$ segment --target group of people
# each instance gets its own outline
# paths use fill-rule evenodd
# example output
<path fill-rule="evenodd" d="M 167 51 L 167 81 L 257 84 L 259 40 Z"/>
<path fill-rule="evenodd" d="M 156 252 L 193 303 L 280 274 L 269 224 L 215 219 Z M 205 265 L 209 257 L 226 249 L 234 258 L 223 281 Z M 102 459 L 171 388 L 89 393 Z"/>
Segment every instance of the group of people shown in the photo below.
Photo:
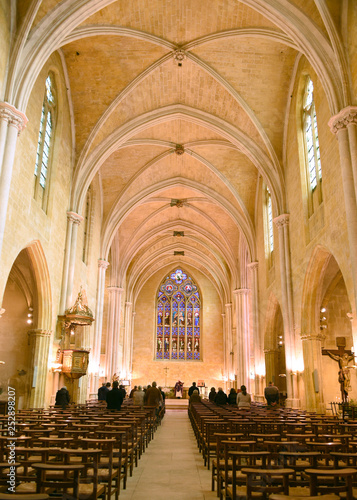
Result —
<path fill-rule="evenodd" d="M 245 385 L 242 385 L 237 391 L 232 387 L 228 395 L 224 393 L 223 389 L 219 387 L 217 393 L 214 387 L 211 388 L 209 395 L 209 400 L 213 402 L 218 405 L 223 405 L 227 404 L 236 405 L 240 408 L 250 408 L 251 404 L 251 395 L 247 393 L 247 389 Z M 264 393 L 267 403 L 268 407 L 274 407 L 278 405 L 279 401 L 279 389 L 271 382 L 269 382 L 269 385 L 265 388 Z"/>
<path fill-rule="evenodd" d="M 132 399 L 134 405 L 143 406 L 145 405 L 150 406 L 154 406 L 158 409 L 164 406 L 165 398 L 165 394 L 160 387 L 157 387 L 156 381 L 144 388 L 141 386 L 134 386 L 129 395 L 129 399 Z M 112 384 L 112 389 L 110 382 L 104 383 L 102 385 L 98 390 L 98 401 L 106 401 L 107 405 L 107 409 L 114 410 L 120 410 L 122 404 L 127 395 L 123 385 L 119 385 L 119 381 L 114 381 Z"/>

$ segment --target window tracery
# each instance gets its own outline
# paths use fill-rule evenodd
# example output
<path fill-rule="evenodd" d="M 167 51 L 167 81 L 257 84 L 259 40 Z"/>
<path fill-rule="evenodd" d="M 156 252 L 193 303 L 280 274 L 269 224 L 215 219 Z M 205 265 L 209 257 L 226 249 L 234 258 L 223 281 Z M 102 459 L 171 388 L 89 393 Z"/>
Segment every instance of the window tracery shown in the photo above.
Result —
<path fill-rule="evenodd" d="M 197 361 L 201 360 L 201 299 L 198 287 L 190 276 L 187 275 L 181 268 L 177 268 L 164 279 L 160 285 L 157 296 L 156 335 L 156 359 L 175 360 L 188 360 Z"/>

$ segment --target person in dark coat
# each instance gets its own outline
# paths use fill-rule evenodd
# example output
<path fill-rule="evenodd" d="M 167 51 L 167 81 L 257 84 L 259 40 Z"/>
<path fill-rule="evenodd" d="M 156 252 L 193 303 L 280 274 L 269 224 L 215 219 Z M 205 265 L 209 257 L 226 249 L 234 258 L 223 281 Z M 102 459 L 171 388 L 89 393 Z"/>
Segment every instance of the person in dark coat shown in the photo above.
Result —
<path fill-rule="evenodd" d="M 231 388 L 228 397 L 228 404 L 232 404 L 230 405 L 236 404 L 237 400 L 237 393 L 235 389 L 233 388 Z"/>
<path fill-rule="evenodd" d="M 98 401 L 106 401 L 106 396 L 110 389 L 110 382 L 106 383 L 103 383 L 101 387 L 98 390 Z"/>
<path fill-rule="evenodd" d="M 264 393 L 268 406 L 276 406 L 279 402 L 279 389 L 271 382 L 269 382 L 269 385 L 265 388 Z"/>
<path fill-rule="evenodd" d="M 62 408 L 63 409 L 67 409 L 66 408 L 70 401 L 70 398 L 69 393 L 65 385 L 59 390 L 57 391 L 56 396 L 55 402 L 55 406 L 61 406 Z"/>
<path fill-rule="evenodd" d="M 227 396 L 223 391 L 221 387 L 219 387 L 214 402 L 218 405 L 223 405 L 227 404 Z"/>
<path fill-rule="evenodd" d="M 107 405 L 107 409 L 114 410 L 120 410 L 123 402 L 123 396 L 121 391 L 119 388 L 119 383 L 115 380 L 112 385 L 112 390 L 107 393 L 106 398 Z"/>
<path fill-rule="evenodd" d="M 188 395 L 190 397 L 192 395 L 193 391 L 197 389 L 199 393 L 199 389 L 196 386 L 196 382 L 193 382 L 191 387 L 189 388 Z"/>
<path fill-rule="evenodd" d="M 214 402 L 217 392 L 216 393 L 215 387 L 212 387 L 209 394 L 209 400 L 213 402 Z"/>

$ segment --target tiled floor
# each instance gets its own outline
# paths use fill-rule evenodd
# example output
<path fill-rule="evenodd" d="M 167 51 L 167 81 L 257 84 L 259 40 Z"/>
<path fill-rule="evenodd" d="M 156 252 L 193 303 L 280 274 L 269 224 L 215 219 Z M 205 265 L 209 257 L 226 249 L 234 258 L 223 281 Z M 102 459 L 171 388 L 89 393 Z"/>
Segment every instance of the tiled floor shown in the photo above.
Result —
<path fill-rule="evenodd" d="M 139 461 L 138 467 L 134 469 L 133 476 L 128 481 L 126 490 L 121 490 L 120 500 L 217 500 L 216 492 L 211 492 L 211 472 L 204 467 L 202 456 L 198 451 L 196 441 L 188 418 L 187 411 L 168 410 L 153 439 Z"/>

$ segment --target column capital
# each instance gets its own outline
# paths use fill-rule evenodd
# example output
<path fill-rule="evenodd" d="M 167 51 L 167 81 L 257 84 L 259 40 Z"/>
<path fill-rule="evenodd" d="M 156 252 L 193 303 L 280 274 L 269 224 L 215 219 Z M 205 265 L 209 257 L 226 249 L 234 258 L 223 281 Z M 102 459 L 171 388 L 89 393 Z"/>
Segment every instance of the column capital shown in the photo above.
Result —
<path fill-rule="evenodd" d="M 132 302 L 127 301 L 126 303 L 125 301 L 125 306 L 128 307 L 132 306 Z"/>
<path fill-rule="evenodd" d="M 316 332 L 318 333 L 312 332 L 314 333 L 302 333 L 301 336 L 301 340 L 304 341 L 313 341 L 311 340 L 321 341 L 325 339 L 325 335 L 321 332 Z"/>
<path fill-rule="evenodd" d="M 136 313 L 136 311 L 133 311 L 132 314 L 133 317 L 135 317 Z"/>
<path fill-rule="evenodd" d="M 233 294 L 237 296 L 244 295 L 248 295 L 250 293 L 250 289 L 246 288 L 239 288 L 241 289 L 237 289 L 233 291 Z"/>
<path fill-rule="evenodd" d="M 13 106 L 6 102 L 0 102 L 0 119 L 8 122 L 8 125 L 12 125 L 17 129 L 19 133 L 25 128 L 28 121 L 26 115 L 18 110 Z"/>
<path fill-rule="evenodd" d="M 108 286 L 107 288 L 108 292 L 116 292 L 116 291 L 120 293 L 122 293 L 124 290 L 125 289 L 118 286 Z"/>
<path fill-rule="evenodd" d="M 339 113 L 331 117 L 328 123 L 332 133 L 337 134 L 341 130 L 347 128 L 351 124 L 357 124 L 357 106 L 348 106 L 340 111 Z"/>
<path fill-rule="evenodd" d="M 103 259 L 98 259 L 98 267 L 99 269 L 103 269 L 106 270 L 110 264 L 109 263 L 109 262 Z"/>
<path fill-rule="evenodd" d="M 280 228 L 285 226 L 289 224 L 289 220 L 290 214 L 281 214 L 273 219 L 274 224 L 280 229 Z"/>
<path fill-rule="evenodd" d="M 232 303 L 226 303 L 225 305 L 225 309 L 226 307 L 227 309 L 232 308 Z"/>
<path fill-rule="evenodd" d="M 257 261 L 253 261 L 255 262 L 248 263 L 247 266 L 248 269 L 253 272 L 253 271 L 257 270 L 259 266 L 259 262 Z"/>
<path fill-rule="evenodd" d="M 51 331 L 39 329 L 32 329 L 27 332 L 29 336 L 46 337 L 50 337 L 52 333 Z"/>
<path fill-rule="evenodd" d="M 83 221 L 83 217 L 75 212 L 69 211 L 67 213 L 67 219 L 68 221 L 78 225 Z"/>

